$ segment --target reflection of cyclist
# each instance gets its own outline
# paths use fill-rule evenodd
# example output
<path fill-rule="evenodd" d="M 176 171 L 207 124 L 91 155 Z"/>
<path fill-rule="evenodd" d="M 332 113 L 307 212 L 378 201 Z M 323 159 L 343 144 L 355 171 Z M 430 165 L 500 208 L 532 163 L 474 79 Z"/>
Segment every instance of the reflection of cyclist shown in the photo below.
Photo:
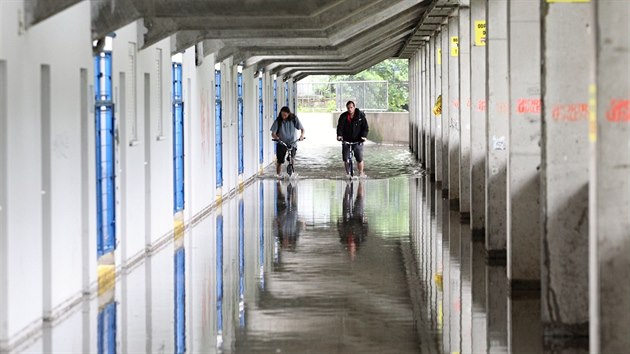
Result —
<path fill-rule="evenodd" d="M 345 189 L 342 209 L 343 213 L 342 219 L 338 221 L 337 226 L 341 242 L 345 245 L 352 259 L 354 259 L 359 246 L 364 241 L 368 231 L 368 225 L 364 215 L 364 186 L 362 181 L 360 181 L 357 190 L 356 199 L 353 200 L 353 183 L 347 183 Z"/>
<path fill-rule="evenodd" d="M 348 165 L 347 160 L 350 148 L 352 148 L 357 164 L 357 168 L 360 176 L 364 177 L 363 146 L 362 142 L 366 141 L 369 129 L 368 123 L 364 113 L 355 107 L 354 101 L 348 101 L 346 105 L 347 111 L 341 114 L 338 120 L 337 129 L 337 141 L 356 142 L 360 143 L 352 146 L 344 144 L 342 147 L 342 157 L 345 167 L 345 171 L 348 171 Z"/>
<path fill-rule="evenodd" d="M 281 183 L 277 182 L 276 188 L 277 192 L 277 215 L 276 222 L 278 234 L 277 235 L 283 247 L 294 248 L 300 232 L 300 224 L 298 219 L 297 196 L 297 189 L 290 182 L 287 186 L 286 191 L 286 195 L 284 194 Z"/>
<path fill-rule="evenodd" d="M 301 134 L 298 140 L 303 140 L 305 131 L 303 125 L 295 114 L 291 113 L 290 109 L 286 106 L 281 108 L 279 115 L 271 126 L 272 138 L 281 140 L 288 145 L 297 140 L 296 135 L 296 129 L 300 130 Z M 284 162 L 287 148 L 283 145 L 277 142 L 276 147 L 276 173 L 279 177 L 281 166 Z M 293 156 L 295 156 L 295 148 L 293 151 Z"/>

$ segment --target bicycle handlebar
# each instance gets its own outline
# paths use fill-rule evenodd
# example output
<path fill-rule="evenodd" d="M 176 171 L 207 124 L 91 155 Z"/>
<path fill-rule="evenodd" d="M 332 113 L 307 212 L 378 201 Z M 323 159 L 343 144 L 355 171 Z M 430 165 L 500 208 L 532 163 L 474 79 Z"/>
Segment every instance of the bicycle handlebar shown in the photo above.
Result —
<path fill-rule="evenodd" d="M 282 144 L 286 147 L 289 148 L 290 146 L 293 147 L 295 143 L 296 143 L 301 140 L 300 139 L 298 139 L 294 141 L 289 144 L 287 144 L 283 141 L 279 139 L 272 139 L 272 141 L 278 142 Z M 306 139 L 305 136 L 302 140 L 304 140 Z"/>

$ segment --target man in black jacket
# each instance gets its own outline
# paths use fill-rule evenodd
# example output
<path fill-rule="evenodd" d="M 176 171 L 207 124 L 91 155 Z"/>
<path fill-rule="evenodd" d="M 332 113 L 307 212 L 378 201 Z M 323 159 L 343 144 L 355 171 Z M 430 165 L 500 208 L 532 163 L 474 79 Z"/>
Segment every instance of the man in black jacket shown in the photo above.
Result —
<path fill-rule="evenodd" d="M 346 172 L 349 173 L 348 169 L 347 158 L 349 153 L 349 149 L 352 148 L 357 164 L 358 171 L 360 177 L 365 177 L 364 171 L 363 152 L 363 142 L 366 141 L 369 129 L 365 114 L 355 107 L 355 103 L 352 101 L 348 101 L 346 105 L 348 110 L 340 115 L 337 126 L 337 141 L 355 142 L 359 142 L 359 144 L 351 145 L 344 144 L 342 147 L 342 156 L 344 163 Z"/>

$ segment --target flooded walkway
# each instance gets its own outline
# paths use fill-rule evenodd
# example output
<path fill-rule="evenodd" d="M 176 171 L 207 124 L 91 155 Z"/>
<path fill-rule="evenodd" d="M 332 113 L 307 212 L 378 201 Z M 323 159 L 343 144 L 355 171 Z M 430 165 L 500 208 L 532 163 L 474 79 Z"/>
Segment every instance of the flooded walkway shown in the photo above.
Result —
<path fill-rule="evenodd" d="M 139 262 L 117 273 L 115 283 L 99 288 L 98 298 L 86 299 L 62 320 L 44 327 L 42 335 L 18 350 L 23 352 L 122 353 L 158 352 L 195 353 L 376 353 L 507 352 L 509 330 L 517 332 L 511 344 L 519 352 L 541 352 L 540 300 L 526 296 L 511 300 L 507 293 L 504 264 L 486 264 L 482 242 L 472 242 L 468 225 L 462 224 L 458 213 L 449 211 L 447 202 L 425 177 L 406 147 L 366 144 L 368 179 L 345 180 L 337 143 L 300 146 L 296 164 L 297 178 L 273 179 L 272 167 L 201 220 Z"/>

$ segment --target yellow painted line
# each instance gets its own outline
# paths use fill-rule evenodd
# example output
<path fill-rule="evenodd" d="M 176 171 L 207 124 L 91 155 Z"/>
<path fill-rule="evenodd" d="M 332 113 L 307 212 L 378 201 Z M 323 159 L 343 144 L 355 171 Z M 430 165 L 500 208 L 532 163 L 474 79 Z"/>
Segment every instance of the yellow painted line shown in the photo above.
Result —
<path fill-rule="evenodd" d="M 116 276 L 115 265 L 98 265 L 97 268 L 98 295 L 101 296 L 106 292 L 114 288 Z"/>
<path fill-rule="evenodd" d="M 184 234 L 185 226 L 183 218 L 183 216 L 177 215 L 176 214 L 174 221 L 174 240 L 176 241 L 182 238 L 183 238 Z"/>

